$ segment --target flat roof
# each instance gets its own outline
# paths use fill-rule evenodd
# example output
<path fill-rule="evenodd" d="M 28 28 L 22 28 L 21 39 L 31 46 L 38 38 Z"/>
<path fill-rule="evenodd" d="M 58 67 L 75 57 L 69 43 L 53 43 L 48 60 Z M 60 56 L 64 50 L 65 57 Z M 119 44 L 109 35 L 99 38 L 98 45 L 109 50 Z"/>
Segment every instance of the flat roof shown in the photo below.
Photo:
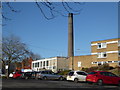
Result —
<path fill-rule="evenodd" d="M 113 39 L 108 39 L 100 40 L 92 41 L 91 43 L 102 41 L 111 41 L 116 40 L 120 40 L 120 38 L 111 38 Z"/>

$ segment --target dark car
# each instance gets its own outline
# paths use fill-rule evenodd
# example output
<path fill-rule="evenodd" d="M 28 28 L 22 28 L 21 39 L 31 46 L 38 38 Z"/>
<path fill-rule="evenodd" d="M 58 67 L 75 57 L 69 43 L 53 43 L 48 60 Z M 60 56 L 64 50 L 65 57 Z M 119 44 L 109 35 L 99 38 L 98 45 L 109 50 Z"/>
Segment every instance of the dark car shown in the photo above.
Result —
<path fill-rule="evenodd" d="M 32 78 L 32 76 L 33 72 L 24 72 L 23 74 L 22 72 L 21 78 L 24 79 L 28 79 Z"/>
<path fill-rule="evenodd" d="M 88 73 L 88 74 L 86 78 L 86 80 L 87 82 L 96 83 L 99 85 L 108 84 L 116 84 L 120 85 L 120 77 L 110 72 L 102 71 L 95 71 Z"/>

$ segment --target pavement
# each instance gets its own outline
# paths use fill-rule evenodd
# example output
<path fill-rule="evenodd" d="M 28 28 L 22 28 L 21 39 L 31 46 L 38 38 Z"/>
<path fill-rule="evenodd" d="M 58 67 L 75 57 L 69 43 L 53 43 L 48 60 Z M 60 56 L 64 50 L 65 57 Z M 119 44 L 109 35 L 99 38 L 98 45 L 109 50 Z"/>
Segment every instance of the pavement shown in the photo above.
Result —
<path fill-rule="evenodd" d="M 43 90 L 41 89 L 46 90 L 46 89 L 49 90 L 47 89 L 51 90 L 55 89 L 56 90 L 61 89 L 59 90 L 63 89 L 67 90 L 74 89 L 85 90 L 83 89 L 88 90 L 120 90 L 120 88 L 116 85 L 106 85 L 100 86 L 93 84 L 88 84 L 84 82 L 79 82 L 79 83 L 64 81 L 48 80 L 40 80 L 30 79 L 26 80 L 22 79 L 3 79 L 2 82 L 0 82 L 2 89 L 3 90 L 17 90 L 15 89 L 19 90 L 18 89 L 22 90 L 20 89 L 27 90 L 25 89 L 37 90 L 35 89 L 39 90 Z"/>

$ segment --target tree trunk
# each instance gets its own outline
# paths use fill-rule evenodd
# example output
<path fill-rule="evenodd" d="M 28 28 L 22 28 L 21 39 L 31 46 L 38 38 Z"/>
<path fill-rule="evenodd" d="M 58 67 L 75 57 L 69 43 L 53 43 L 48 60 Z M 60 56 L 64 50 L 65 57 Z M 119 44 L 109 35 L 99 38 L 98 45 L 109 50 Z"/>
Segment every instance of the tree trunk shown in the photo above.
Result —
<path fill-rule="evenodd" d="M 9 78 L 10 70 L 10 60 L 8 63 L 8 68 L 6 73 L 7 77 L 8 78 Z"/>

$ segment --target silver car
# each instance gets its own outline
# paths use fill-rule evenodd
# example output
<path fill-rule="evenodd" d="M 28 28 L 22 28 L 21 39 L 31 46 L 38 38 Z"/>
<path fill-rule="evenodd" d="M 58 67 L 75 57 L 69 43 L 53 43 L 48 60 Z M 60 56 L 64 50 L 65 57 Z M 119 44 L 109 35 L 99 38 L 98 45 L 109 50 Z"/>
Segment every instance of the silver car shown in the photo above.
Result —
<path fill-rule="evenodd" d="M 49 79 L 56 80 L 63 80 L 64 79 L 62 75 L 58 75 L 51 71 L 39 71 L 41 72 L 37 72 L 35 80 L 36 78 L 37 80 L 40 79 L 45 80 Z"/>

